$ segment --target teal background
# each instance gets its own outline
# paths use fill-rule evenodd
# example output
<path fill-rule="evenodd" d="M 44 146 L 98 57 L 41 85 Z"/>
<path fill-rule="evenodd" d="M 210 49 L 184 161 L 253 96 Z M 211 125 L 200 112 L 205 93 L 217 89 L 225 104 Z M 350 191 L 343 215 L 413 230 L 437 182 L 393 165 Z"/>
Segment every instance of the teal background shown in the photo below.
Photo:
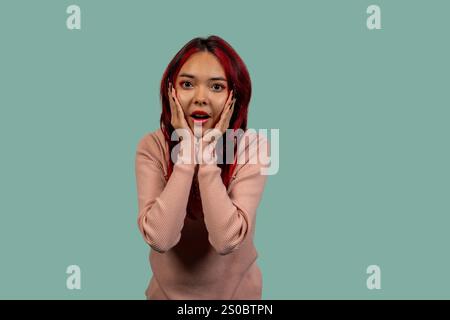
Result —
<path fill-rule="evenodd" d="M 23 1 L 1 0 L 0 11 L 0 299 L 142 299 L 152 272 L 147 259 L 149 250 L 137 228 L 137 199 L 134 171 L 135 150 L 140 137 L 158 128 L 160 109 L 157 87 L 165 67 L 181 46 L 194 37 L 216 34 L 230 42 L 246 62 L 252 78 L 254 91 L 249 116 L 249 128 L 280 128 L 280 173 L 269 178 L 258 213 L 256 241 L 263 278 L 263 299 L 385 299 L 450 298 L 449 203 L 449 42 L 449 1 L 236 1 Z M 66 290 L 66 266 L 77 263 L 82 270 L 82 290 Z M 369 31 L 366 27 L 366 8 L 371 4 L 381 5 L 382 30 Z M 66 9 L 71 3 L 81 6 L 82 29 L 71 31 L 66 28 Z M 372 264 L 380 265 L 382 290 L 366 289 L 366 267 Z"/>

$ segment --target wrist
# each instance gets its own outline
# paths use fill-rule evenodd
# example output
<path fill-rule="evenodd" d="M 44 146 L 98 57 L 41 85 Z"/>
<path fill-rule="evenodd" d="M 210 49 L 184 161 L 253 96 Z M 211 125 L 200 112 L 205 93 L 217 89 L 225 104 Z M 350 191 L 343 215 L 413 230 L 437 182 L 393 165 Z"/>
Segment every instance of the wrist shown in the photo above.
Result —
<path fill-rule="evenodd" d="M 217 149 L 216 151 L 217 144 L 216 142 L 204 143 L 206 142 L 202 141 L 201 146 L 201 148 L 198 153 L 198 163 L 201 165 L 210 165 L 217 166 Z"/>
<path fill-rule="evenodd" d="M 173 147 L 171 154 L 171 158 L 174 165 L 182 165 L 195 167 L 195 160 L 194 147 L 191 139 L 180 139 L 181 141 Z"/>

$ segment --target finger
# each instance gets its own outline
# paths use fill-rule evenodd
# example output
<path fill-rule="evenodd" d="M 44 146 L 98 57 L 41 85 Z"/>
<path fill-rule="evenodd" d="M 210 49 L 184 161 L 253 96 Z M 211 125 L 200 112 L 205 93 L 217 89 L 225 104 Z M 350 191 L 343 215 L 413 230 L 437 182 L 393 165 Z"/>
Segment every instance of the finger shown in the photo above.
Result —
<path fill-rule="evenodd" d="M 173 87 L 171 83 L 169 83 L 168 91 L 170 99 L 171 98 L 173 97 Z"/>
<path fill-rule="evenodd" d="M 229 109 L 230 111 L 233 107 L 234 109 L 234 107 L 236 100 L 237 99 L 233 99 L 231 103 L 230 104 Z"/>
<path fill-rule="evenodd" d="M 173 88 L 171 84 L 169 83 L 168 93 L 169 101 L 170 102 L 172 103 L 174 101 L 173 94 Z"/>
<path fill-rule="evenodd" d="M 170 83 L 169 94 L 169 101 L 171 113 L 171 124 L 177 127 L 181 124 L 182 127 L 186 127 L 186 126 L 183 120 L 185 120 L 185 119 L 182 112 L 182 110 L 180 114 L 180 109 L 177 104 L 177 101 L 175 91 L 172 85 Z"/>
<path fill-rule="evenodd" d="M 181 123 L 183 127 L 189 129 L 188 121 L 187 120 L 183 109 L 177 97 L 176 92 L 174 88 L 172 88 L 172 94 L 174 103 L 174 107 L 176 111 L 178 119 Z"/>
<path fill-rule="evenodd" d="M 224 105 L 223 113 L 229 109 L 230 105 L 231 104 L 233 99 L 232 100 L 233 96 L 233 90 L 231 90 L 227 99 Z"/>
<path fill-rule="evenodd" d="M 235 102 L 235 100 L 234 99 L 226 113 L 224 118 L 221 124 L 221 129 L 224 133 L 228 128 L 230 123 L 231 118 L 233 114 Z"/>
<path fill-rule="evenodd" d="M 227 98 L 223 108 L 222 111 L 221 116 L 221 120 L 222 118 L 226 112 L 228 110 L 231 103 L 232 102 L 233 90 L 231 90 Z"/>
<path fill-rule="evenodd" d="M 170 83 L 169 92 L 170 92 L 169 96 L 171 101 L 170 101 L 173 105 L 174 110 L 178 113 L 179 112 L 177 103 L 176 94 L 175 90 L 171 84 Z"/>
<path fill-rule="evenodd" d="M 169 85 L 168 93 L 169 103 L 171 113 L 172 117 L 176 117 L 177 116 L 177 112 L 175 104 L 174 99 L 171 92 L 171 85 Z"/>
<path fill-rule="evenodd" d="M 180 103 L 176 95 L 175 89 L 171 89 L 173 90 L 173 95 L 172 93 L 174 104 L 175 102 L 176 110 L 177 108 L 178 115 L 180 118 L 184 117 L 184 112 Z"/>
<path fill-rule="evenodd" d="M 219 122 L 223 121 L 228 115 L 229 112 L 232 107 L 235 100 L 231 100 L 233 101 L 230 101 L 226 103 L 221 115 Z"/>
<path fill-rule="evenodd" d="M 235 100 L 233 100 L 230 104 L 226 111 L 224 118 L 225 118 L 225 121 L 229 121 L 230 120 L 234 110 Z"/>
<path fill-rule="evenodd" d="M 235 103 L 233 102 L 228 112 L 226 122 L 226 127 L 228 128 L 232 115 L 233 115 Z"/>
<path fill-rule="evenodd" d="M 225 105 L 229 105 L 231 102 L 233 98 L 233 90 L 231 90 L 226 103 Z"/>
<path fill-rule="evenodd" d="M 228 120 L 229 115 L 232 104 L 228 105 L 227 103 L 222 111 L 222 112 L 218 122 L 217 121 L 216 128 L 218 128 L 222 131 L 223 131 L 227 128 L 225 128 L 226 123 Z"/>

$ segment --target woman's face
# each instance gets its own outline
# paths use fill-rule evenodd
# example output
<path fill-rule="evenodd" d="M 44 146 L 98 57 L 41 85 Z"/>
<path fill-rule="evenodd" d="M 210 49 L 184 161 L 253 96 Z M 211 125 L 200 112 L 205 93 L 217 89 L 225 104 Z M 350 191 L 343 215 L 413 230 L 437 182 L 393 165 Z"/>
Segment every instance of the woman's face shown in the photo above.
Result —
<path fill-rule="evenodd" d="M 185 116 L 190 128 L 194 131 L 194 123 L 202 128 L 202 134 L 208 129 L 213 128 L 220 118 L 223 109 L 229 94 L 229 90 L 224 70 L 219 61 L 214 55 L 208 52 L 199 52 L 192 55 L 184 64 L 181 68 L 175 81 L 175 87 L 178 99 L 183 109 Z M 206 119 L 197 119 L 191 115 L 200 111 L 207 113 L 210 117 Z"/>

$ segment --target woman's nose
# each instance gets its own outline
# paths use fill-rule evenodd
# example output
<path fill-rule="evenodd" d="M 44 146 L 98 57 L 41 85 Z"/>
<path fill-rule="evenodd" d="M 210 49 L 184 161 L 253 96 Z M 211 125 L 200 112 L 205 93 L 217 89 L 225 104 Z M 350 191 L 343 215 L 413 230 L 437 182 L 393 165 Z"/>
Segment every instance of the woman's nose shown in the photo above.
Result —
<path fill-rule="evenodd" d="M 203 105 L 207 104 L 207 93 L 205 89 L 200 86 L 201 87 L 198 87 L 195 93 L 194 102 L 195 104 L 199 105 Z"/>

